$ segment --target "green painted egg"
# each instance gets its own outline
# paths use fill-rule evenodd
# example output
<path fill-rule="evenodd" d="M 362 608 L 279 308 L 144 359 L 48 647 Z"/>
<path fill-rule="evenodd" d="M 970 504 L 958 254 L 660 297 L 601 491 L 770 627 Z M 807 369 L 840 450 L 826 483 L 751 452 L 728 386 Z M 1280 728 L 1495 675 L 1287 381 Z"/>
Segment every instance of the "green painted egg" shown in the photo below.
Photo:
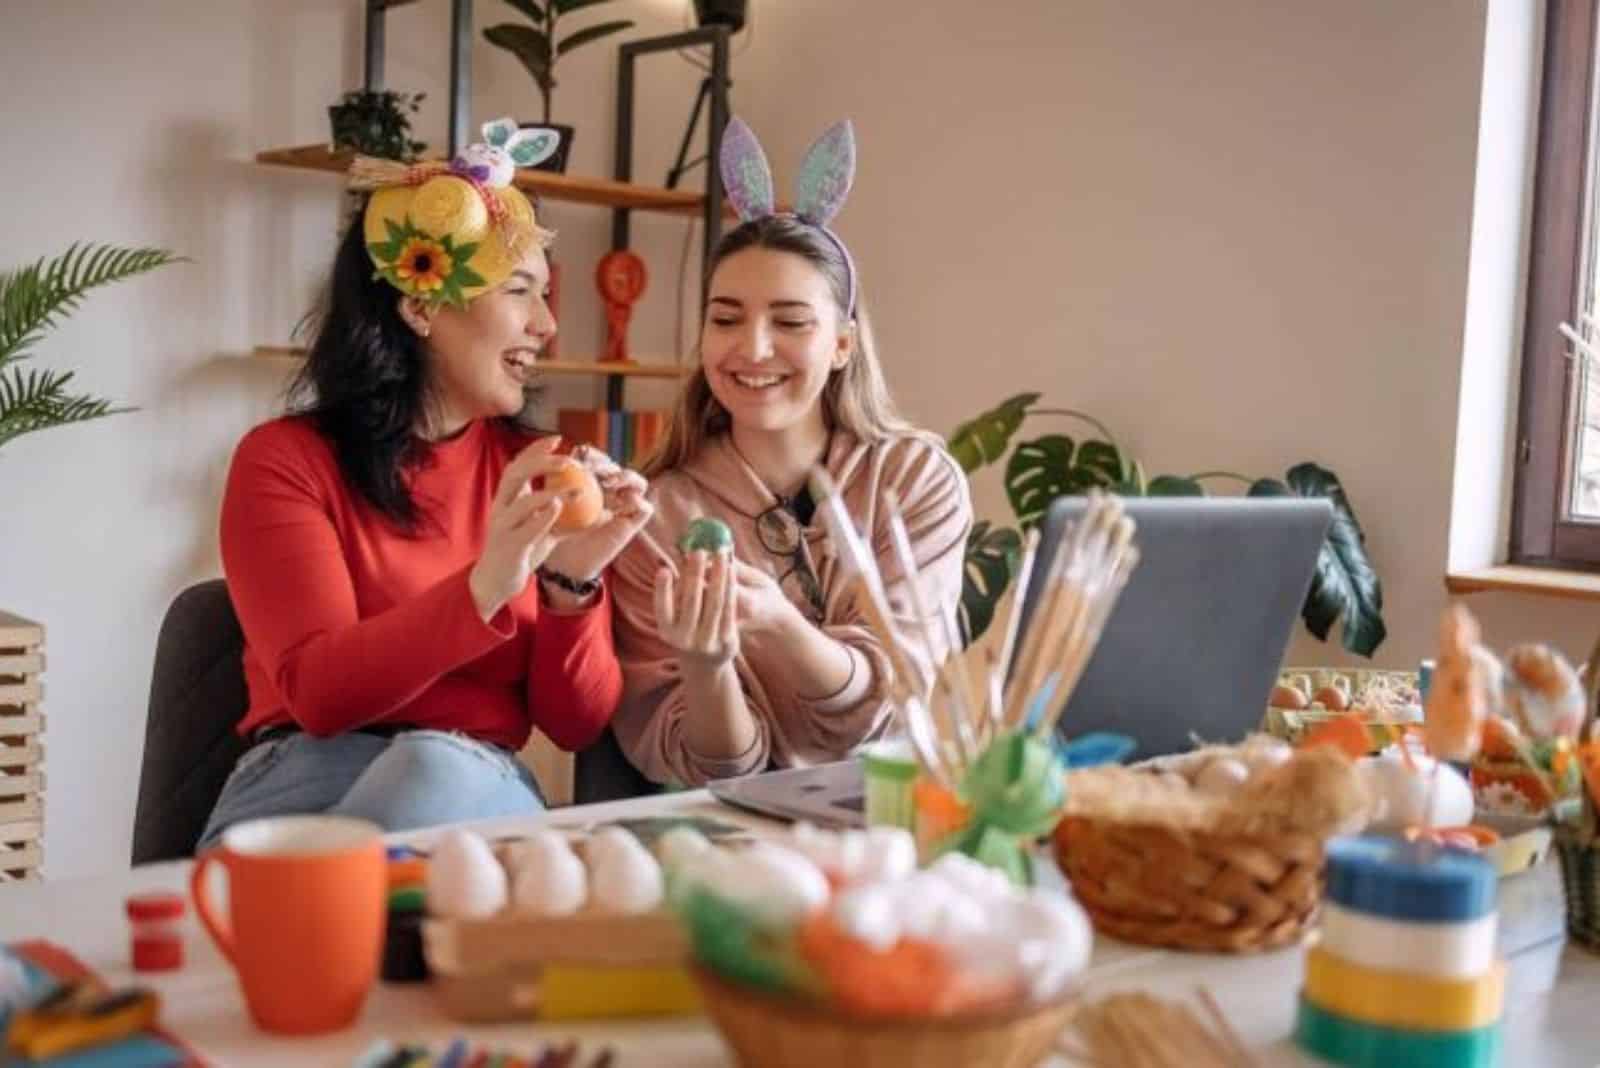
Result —
<path fill-rule="evenodd" d="M 713 553 L 733 547 L 733 537 L 730 528 L 721 520 L 714 518 L 699 518 L 690 523 L 678 541 L 678 546 L 683 552 L 704 551 Z"/>

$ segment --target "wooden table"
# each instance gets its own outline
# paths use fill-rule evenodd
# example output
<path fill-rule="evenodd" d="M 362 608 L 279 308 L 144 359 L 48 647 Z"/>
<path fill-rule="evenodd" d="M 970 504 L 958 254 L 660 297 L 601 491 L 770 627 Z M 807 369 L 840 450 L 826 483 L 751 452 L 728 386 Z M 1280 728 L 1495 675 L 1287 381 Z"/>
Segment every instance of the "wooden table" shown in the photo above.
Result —
<path fill-rule="evenodd" d="M 192 915 L 185 925 L 189 962 L 183 970 L 152 981 L 165 997 L 165 1023 L 217 1064 L 245 1066 L 348 1066 L 380 1036 L 442 1045 L 465 1029 L 441 1015 L 426 985 L 378 985 L 356 1027 L 336 1035 L 308 1039 L 281 1039 L 256 1031 L 248 1019 L 236 983 Z M 1273 1067 L 1317 1064 L 1287 1043 L 1303 965 L 1299 948 L 1245 958 L 1159 951 L 1099 939 L 1086 989 L 1089 996 L 1130 988 L 1181 997 L 1201 983 L 1208 985 L 1237 1029 Z M 177 861 L 91 879 L 22 883 L 0 887 L 0 942 L 43 937 L 61 943 L 113 983 L 134 980 L 127 963 L 128 930 L 121 903 L 129 892 L 161 888 L 186 893 L 190 863 Z M 1600 1064 L 1600 957 L 1556 944 L 1513 957 L 1507 1017 L 1505 1068 L 1597 1068 Z M 709 1068 L 732 1063 L 712 1026 L 701 1018 L 543 1025 L 531 1023 L 471 1028 L 470 1036 L 487 1044 L 529 1049 L 539 1040 L 578 1039 L 587 1047 L 612 1046 L 618 1066 L 646 1065 L 662 1068 Z M 703 791 L 554 811 L 543 819 L 570 825 L 633 817 L 690 813 L 759 826 L 759 822 L 716 804 Z M 525 818 L 489 821 L 473 826 L 490 834 L 513 832 L 530 824 Z M 427 833 L 398 837 L 425 843 Z"/>

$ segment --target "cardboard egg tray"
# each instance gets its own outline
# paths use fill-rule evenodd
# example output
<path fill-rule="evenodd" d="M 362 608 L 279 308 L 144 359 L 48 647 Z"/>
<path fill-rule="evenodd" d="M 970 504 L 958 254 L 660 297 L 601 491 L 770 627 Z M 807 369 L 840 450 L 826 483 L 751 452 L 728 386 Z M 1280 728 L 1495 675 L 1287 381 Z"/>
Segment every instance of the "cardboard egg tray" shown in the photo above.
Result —
<path fill-rule="evenodd" d="M 427 920 L 423 925 L 423 945 L 433 984 L 446 1014 L 463 1022 L 489 1022 L 533 1018 L 544 1020 L 688 1014 L 700 1011 L 699 994 L 689 973 L 690 943 L 675 917 L 666 911 L 624 916 L 587 911 L 564 917 L 542 917 L 505 914 L 482 920 Z"/>
<path fill-rule="evenodd" d="M 1342 682 L 1352 695 L 1359 695 L 1379 677 L 1399 687 L 1415 689 L 1418 682 L 1417 672 L 1375 669 L 1295 667 L 1282 670 L 1277 681 L 1288 686 L 1296 678 L 1308 679 L 1314 690 Z M 1267 707 L 1261 725 L 1263 731 L 1294 744 L 1308 731 L 1327 720 L 1347 713 L 1331 711 L 1322 705 L 1315 704 L 1303 710 Z M 1378 752 L 1401 739 L 1408 728 L 1418 727 L 1420 720 L 1373 718 L 1363 714 L 1372 752 Z"/>

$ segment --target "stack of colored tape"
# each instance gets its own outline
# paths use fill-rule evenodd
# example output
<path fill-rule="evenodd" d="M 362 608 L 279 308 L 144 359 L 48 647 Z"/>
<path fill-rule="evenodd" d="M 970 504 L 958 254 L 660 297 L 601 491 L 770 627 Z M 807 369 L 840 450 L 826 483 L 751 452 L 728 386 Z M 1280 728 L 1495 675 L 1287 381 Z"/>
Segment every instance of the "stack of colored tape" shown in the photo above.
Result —
<path fill-rule="evenodd" d="M 421 925 L 425 915 L 425 886 L 428 860 L 425 854 L 406 846 L 395 846 L 388 849 L 388 914 L 385 944 L 380 975 L 388 982 L 413 982 L 425 980 L 429 975 L 423 949 Z"/>
<path fill-rule="evenodd" d="M 1496 871 L 1483 857 L 1455 849 L 1376 836 L 1361 836 L 1330 841 L 1327 851 L 1327 883 L 1319 935 L 1309 951 L 1295 1037 L 1305 1050 L 1349 1068 L 1404 1065 L 1408 1068 L 1489 1068 L 1497 1063 L 1506 965 L 1496 957 Z"/>

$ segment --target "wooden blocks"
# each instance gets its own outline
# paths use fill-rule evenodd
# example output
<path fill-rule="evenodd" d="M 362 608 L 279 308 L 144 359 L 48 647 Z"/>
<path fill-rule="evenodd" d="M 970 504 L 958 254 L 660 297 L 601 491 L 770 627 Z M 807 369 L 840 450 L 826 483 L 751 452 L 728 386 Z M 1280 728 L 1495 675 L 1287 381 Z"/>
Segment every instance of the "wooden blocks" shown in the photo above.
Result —
<path fill-rule="evenodd" d="M 43 650 L 44 630 L 40 624 L 0 611 L 0 882 L 38 877 L 42 866 L 44 805 L 42 678 L 45 663 Z"/>

